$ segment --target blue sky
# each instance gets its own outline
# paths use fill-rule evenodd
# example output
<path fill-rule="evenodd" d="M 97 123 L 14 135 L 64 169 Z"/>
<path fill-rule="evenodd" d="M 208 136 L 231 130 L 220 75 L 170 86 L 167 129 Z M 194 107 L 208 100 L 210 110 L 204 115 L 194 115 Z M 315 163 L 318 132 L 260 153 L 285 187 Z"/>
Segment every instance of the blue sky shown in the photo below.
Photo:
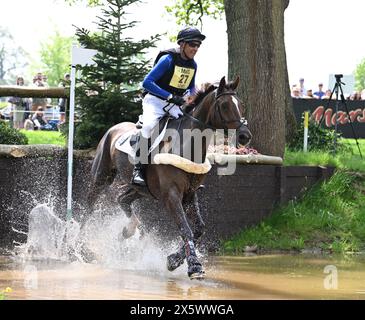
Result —
<path fill-rule="evenodd" d="M 327 87 L 329 74 L 334 73 L 350 74 L 365 56 L 365 44 L 363 32 L 363 15 L 365 11 L 365 1 L 359 0 L 290 0 L 290 4 L 285 14 L 285 38 L 290 84 L 296 83 L 301 76 L 305 78 L 306 87 L 316 89 L 318 82 L 323 82 Z M 82 27 L 93 28 L 97 9 L 90 9 L 80 5 L 72 7 L 65 6 L 63 0 L 1 0 L 1 7 L 2 17 L 0 25 L 9 29 L 19 44 L 23 46 L 32 56 L 36 56 L 39 42 L 47 38 L 57 27 L 64 36 L 71 36 L 74 32 L 73 24 Z M 216 80 L 227 73 L 227 46 L 225 21 L 215 21 L 208 18 L 204 23 L 203 32 L 207 35 L 207 39 L 196 57 L 199 65 L 198 76 L 198 82 L 211 81 Z M 144 0 L 145 4 L 133 8 L 133 18 L 142 22 L 133 34 L 145 38 L 151 34 L 169 32 L 174 34 L 177 30 L 172 17 L 164 14 L 164 5 L 170 1 L 164 0 Z M 167 38 L 160 43 L 160 48 L 172 46 Z M 157 54 L 159 48 L 150 51 L 151 58 Z"/>

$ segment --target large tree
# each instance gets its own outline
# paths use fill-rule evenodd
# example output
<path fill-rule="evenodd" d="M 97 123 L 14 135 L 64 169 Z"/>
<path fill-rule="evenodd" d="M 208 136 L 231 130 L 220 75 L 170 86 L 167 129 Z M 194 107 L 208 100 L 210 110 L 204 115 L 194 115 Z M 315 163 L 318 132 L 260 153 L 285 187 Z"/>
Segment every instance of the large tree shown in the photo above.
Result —
<path fill-rule="evenodd" d="M 225 7 L 228 39 L 229 77 L 240 74 L 242 81 L 239 92 L 247 108 L 247 115 L 253 135 L 253 146 L 256 146 L 261 153 L 279 156 L 283 156 L 285 149 L 285 133 L 286 127 L 285 110 L 291 108 L 291 102 L 289 86 L 284 39 L 284 12 L 290 0 L 225 0 Z"/>
<path fill-rule="evenodd" d="M 227 26 L 228 44 L 228 75 L 230 79 L 239 74 L 242 82 L 239 91 L 239 95 L 242 99 L 247 109 L 247 116 L 253 135 L 252 145 L 262 153 L 272 155 L 283 156 L 285 148 L 285 135 L 290 136 L 295 127 L 295 120 L 292 109 L 292 101 L 290 95 L 284 40 L 284 12 L 289 4 L 289 0 L 197 0 L 193 1 L 181 0 L 176 0 L 174 5 L 167 9 L 178 17 L 178 22 L 194 24 L 201 22 L 202 15 L 214 13 L 214 15 L 223 3 Z"/>

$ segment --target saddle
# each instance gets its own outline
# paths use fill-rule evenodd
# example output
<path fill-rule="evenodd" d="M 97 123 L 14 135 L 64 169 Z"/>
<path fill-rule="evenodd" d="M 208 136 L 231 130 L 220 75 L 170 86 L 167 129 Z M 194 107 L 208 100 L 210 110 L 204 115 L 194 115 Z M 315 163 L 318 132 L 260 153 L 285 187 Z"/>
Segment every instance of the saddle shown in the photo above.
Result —
<path fill-rule="evenodd" d="M 169 116 L 164 116 L 152 131 L 152 137 L 156 137 L 149 147 L 149 158 L 153 157 L 150 153 L 160 146 L 160 142 L 166 142 L 161 151 L 157 152 L 150 161 L 155 164 L 165 164 L 174 166 L 188 173 L 201 174 L 205 174 L 210 171 L 211 167 L 209 159 L 207 157 L 204 163 L 196 163 L 175 154 L 169 153 L 163 150 L 165 146 L 169 149 L 169 137 L 166 132 L 170 119 L 174 119 Z M 126 153 L 134 159 L 135 159 L 137 138 L 138 132 L 132 131 L 123 135 L 117 140 L 115 145 L 116 149 Z"/>
<path fill-rule="evenodd" d="M 136 124 L 137 131 L 128 132 L 118 138 L 115 144 L 116 149 L 123 152 L 128 154 L 134 159 L 136 151 L 135 148 L 137 141 L 138 134 L 143 125 L 141 118 L 141 116 Z M 160 142 L 164 140 L 165 135 L 168 124 L 171 117 L 167 115 L 161 118 L 161 119 L 152 132 L 152 137 L 156 137 L 154 140 L 149 142 L 149 154 L 155 149 L 159 146 Z M 158 130 L 158 132 L 155 131 Z"/>

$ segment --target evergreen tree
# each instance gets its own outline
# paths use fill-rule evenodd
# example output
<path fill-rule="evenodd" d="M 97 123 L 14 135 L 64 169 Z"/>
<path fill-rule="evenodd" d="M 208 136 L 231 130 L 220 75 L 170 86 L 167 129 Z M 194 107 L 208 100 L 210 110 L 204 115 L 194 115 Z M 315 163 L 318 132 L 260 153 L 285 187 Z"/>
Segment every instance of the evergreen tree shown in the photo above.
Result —
<path fill-rule="evenodd" d="M 149 70 L 149 61 L 144 59 L 145 50 L 154 46 L 160 35 L 151 36 L 149 40 L 135 41 L 129 37 L 123 37 L 126 30 L 134 27 L 137 21 L 125 22 L 126 13 L 124 8 L 141 0 L 106 0 L 106 5 L 102 10 L 102 17 L 98 17 L 97 23 L 99 32 L 94 33 L 82 28 L 76 28 L 76 35 L 81 45 L 89 49 L 96 49 L 98 53 L 94 59 L 97 65 L 81 67 L 81 76 L 76 91 L 76 109 L 81 121 L 75 127 L 75 147 L 80 148 L 95 147 L 107 130 L 115 124 L 125 121 L 135 122 L 142 110 L 139 85 Z"/>

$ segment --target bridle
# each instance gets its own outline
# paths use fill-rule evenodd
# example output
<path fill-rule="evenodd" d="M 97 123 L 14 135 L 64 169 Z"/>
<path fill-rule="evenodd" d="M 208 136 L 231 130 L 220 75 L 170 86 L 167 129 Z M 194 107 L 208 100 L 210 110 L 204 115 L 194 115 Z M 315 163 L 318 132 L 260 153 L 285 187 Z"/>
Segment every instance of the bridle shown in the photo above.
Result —
<path fill-rule="evenodd" d="M 237 93 L 233 91 L 225 92 L 223 92 L 219 94 L 217 94 L 217 88 L 215 91 L 215 101 L 214 103 L 215 113 L 219 113 L 218 114 L 223 125 L 223 129 L 226 131 L 230 129 L 226 126 L 231 123 L 238 122 L 238 126 L 231 130 L 238 130 L 243 126 L 247 126 L 247 120 L 243 117 L 238 120 L 232 120 L 228 121 L 224 119 L 221 109 L 218 104 L 218 99 L 223 96 L 227 95 L 234 96 L 237 100 Z M 182 111 L 184 115 L 194 122 L 199 124 L 205 128 L 213 129 L 214 130 L 219 129 L 206 123 L 184 111 Z"/>

